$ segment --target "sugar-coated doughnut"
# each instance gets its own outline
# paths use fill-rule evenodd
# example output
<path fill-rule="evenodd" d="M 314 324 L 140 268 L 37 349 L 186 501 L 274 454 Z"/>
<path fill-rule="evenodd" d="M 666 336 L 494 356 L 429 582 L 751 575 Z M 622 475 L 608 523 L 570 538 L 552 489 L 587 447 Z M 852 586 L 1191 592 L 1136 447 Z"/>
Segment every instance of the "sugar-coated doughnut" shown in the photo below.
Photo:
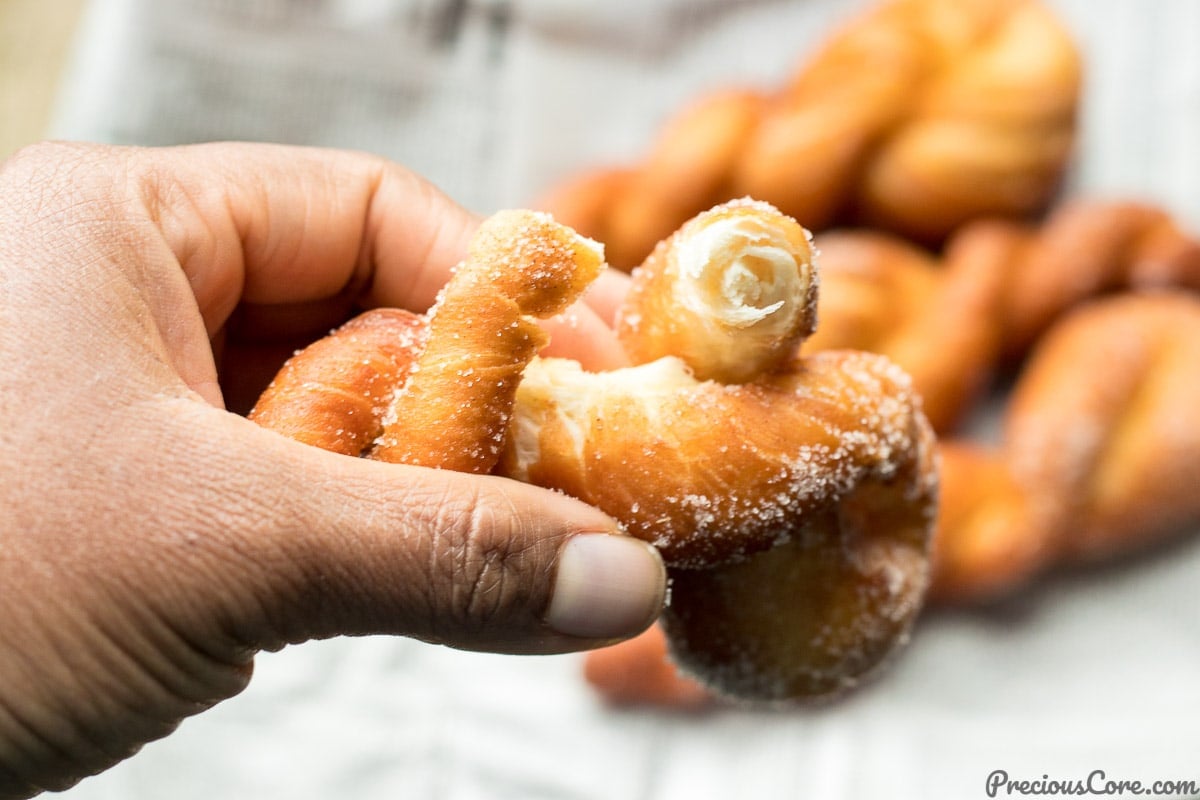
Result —
<path fill-rule="evenodd" d="M 883 356 L 847 351 L 798 358 L 796 348 L 813 327 L 818 279 L 809 234 L 795 222 L 767 204 L 738 200 L 702 213 L 661 245 L 639 270 L 619 315 L 619 336 L 634 366 L 592 374 L 573 361 L 533 357 L 544 337 L 531 318 L 559 311 L 597 274 L 601 264 L 597 246 L 539 214 L 512 212 L 485 221 L 468 256 L 421 327 L 404 322 L 411 364 L 390 356 L 374 377 L 334 360 L 327 381 L 315 370 L 342 339 L 352 359 L 361 356 L 353 324 L 297 356 L 261 400 L 254 417 L 316 444 L 368 438 L 297 435 L 304 424 L 345 431 L 326 398 L 355 398 L 341 407 L 350 415 L 367 414 L 376 437 L 360 454 L 407 463 L 497 473 L 569 493 L 613 515 L 629 533 L 658 545 L 677 587 L 665 620 L 671 652 L 708 690 L 749 701 L 779 702 L 831 694 L 859 681 L 905 640 L 926 588 L 936 482 L 931 433 L 908 377 Z M 296 406 L 308 389 L 314 409 Z M 280 426 L 289 413 L 299 425 Z"/>

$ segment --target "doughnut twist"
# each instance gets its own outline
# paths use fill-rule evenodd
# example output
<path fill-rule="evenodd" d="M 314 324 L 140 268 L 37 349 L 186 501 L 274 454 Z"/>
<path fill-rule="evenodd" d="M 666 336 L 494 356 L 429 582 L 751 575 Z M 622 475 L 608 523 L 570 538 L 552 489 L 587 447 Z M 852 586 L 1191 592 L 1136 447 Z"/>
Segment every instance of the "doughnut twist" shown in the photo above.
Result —
<path fill-rule="evenodd" d="M 673 574 L 673 600 L 664 614 L 673 652 L 710 690 L 747 700 L 782 701 L 838 692 L 878 666 L 905 638 L 925 592 L 936 483 L 931 432 L 905 375 L 881 356 L 845 351 L 798 359 L 797 344 L 813 328 L 816 286 L 810 241 L 801 226 L 765 204 L 740 200 L 701 214 L 660 246 L 636 276 L 617 330 L 635 366 L 604 373 L 585 373 L 576 361 L 535 358 L 524 364 L 528 348 L 494 341 L 519 311 L 483 319 L 483 330 L 465 348 L 456 338 L 480 323 L 473 296 L 492 294 L 513 301 L 518 283 L 544 271 L 562 276 L 552 283 L 575 288 L 596 256 L 579 238 L 551 227 L 554 257 L 531 272 L 521 264 L 540 259 L 543 248 L 503 242 L 513 231 L 495 231 L 499 246 L 480 248 L 455 276 L 421 335 L 407 333 L 415 363 L 383 412 L 366 402 L 380 429 L 366 455 L 402 451 L 404 461 L 445 465 L 446 460 L 416 460 L 405 440 L 425 441 L 412 427 L 437 421 L 438 439 L 464 437 L 490 454 L 494 428 L 462 414 L 462 403 L 477 404 L 506 431 L 495 472 L 567 492 L 607 511 L 634 535 L 657 544 Z M 375 358 L 387 375 L 366 380 L 355 370 L 335 363 L 323 374 L 317 358 L 330 358 L 340 337 L 361 335 L 345 328 L 293 358 L 254 411 L 257 421 L 284 418 L 344 431 L 343 419 L 326 414 L 343 395 L 387 397 L 382 385 L 406 373 L 387 352 Z M 505 376 L 525 371 L 513 394 L 490 374 L 478 382 L 472 370 L 499 362 Z M 415 410 L 403 404 L 423 374 L 429 376 Z M 477 469 L 483 459 L 450 460 Z M 362 338 L 346 351 L 359 360 Z M 301 407 L 275 408 L 280 397 Z M 504 403 L 487 398 L 488 390 L 504 395 Z M 409 413 L 419 422 L 396 428 Z"/>
<path fill-rule="evenodd" d="M 958 439 L 940 444 L 941 480 L 931 598 L 939 602 L 981 601 L 1007 595 L 1052 567 L 1111 557 L 1154 544 L 1200 519 L 1200 315 L 1200 298 L 1174 292 L 1157 294 L 1127 294 L 1094 302 L 1069 314 L 1040 341 L 1016 386 L 1005 418 L 1002 444 L 994 448 Z M 693 708 L 711 699 L 664 658 L 664 632 L 658 626 L 637 639 L 589 654 L 585 675 L 606 699 L 616 703 Z"/>
<path fill-rule="evenodd" d="M 775 701 L 832 694 L 853 684 L 881 663 L 904 639 L 922 600 L 927 542 L 935 494 L 932 436 L 904 374 L 879 356 L 852 352 L 824 353 L 800 360 L 795 347 L 812 327 L 816 287 L 811 264 L 812 252 L 803 229 L 764 203 L 736 201 L 700 215 L 662 243 L 639 270 L 618 321 L 618 332 L 636 367 L 590 375 L 569 362 L 544 360 L 531 365 L 521 386 L 502 473 L 565 491 L 595 504 L 659 547 L 672 572 L 672 600 L 663 615 L 673 658 L 712 691 L 744 700 Z"/>
<path fill-rule="evenodd" d="M 997 300 L 1009 249 L 1001 241 L 973 239 L 970 247 L 959 247 L 953 239 L 944 264 L 916 246 L 886 234 L 863 231 L 835 231 L 821 236 L 823 290 L 820 305 L 821 328 L 803 345 L 806 353 L 849 348 L 884 354 L 907 371 L 923 401 L 923 409 L 936 430 L 943 432 L 953 427 L 968 404 L 990 378 L 999 337 Z"/>
<path fill-rule="evenodd" d="M 344 454 L 475 473 L 487 473 L 497 464 L 521 373 L 548 339 L 533 319 L 558 314 L 582 294 L 604 266 L 599 245 L 554 222 L 548 215 L 524 211 L 505 211 L 486 220 L 474 236 L 466 257 L 425 318 L 398 309 L 380 309 L 361 315 L 290 359 L 259 399 L 249 418 L 296 440 Z"/>
<path fill-rule="evenodd" d="M 641 634 L 620 644 L 589 651 L 585 660 L 584 675 L 587 682 L 598 689 L 607 701 L 620 706 L 668 706 L 680 709 L 700 709 L 709 706 L 714 696 L 701 684 L 680 672 L 671 659 L 665 635 L 660 625 L 654 625 Z"/>
<path fill-rule="evenodd" d="M 821 328 L 805 343 L 806 352 L 850 347 L 885 354 L 911 375 L 930 421 L 939 432 L 950 431 L 975 399 L 998 364 L 1017 361 L 1057 318 L 1074 306 L 1101 293 L 1175 286 L 1200 291 L 1200 243 L 1185 232 L 1161 209 L 1139 203 L 1112 201 L 1078 201 L 1060 208 L 1039 227 L 994 220 L 970 223 L 952 237 L 940 261 L 925 251 L 886 234 L 855 231 L 832 232 L 821 236 L 822 266 Z"/>
<path fill-rule="evenodd" d="M 1145 546 L 1200 520 L 1200 303 L 1200 297 L 1180 293 L 1131 294 L 1098 301 L 1071 314 L 1041 340 L 1015 387 L 1005 414 L 1002 443 L 994 449 L 960 442 L 943 444 L 944 497 L 937 533 L 935 594 L 944 601 L 988 598 L 1010 591 L 1057 564 L 1103 559 Z"/>
<path fill-rule="evenodd" d="M 640 165 L 588 173 L 554 190 L 541 204 L 569 225 L 606 242 L 609 262 L 625 270 L 639 263 L 657 242 L 698 212 L 728 198 L 747 195 L 772 203 L 816 230 L 841 222 L 862 222 L 927 242 L 939 241 L 961 223 L 983 215 L 1024 216 L 1044 208 L 1055 191 L 1073 145 L 1082 71 L 1076 48 L 1058 21 L 1036 0 L 891 0 L 844 28 L 779 90 L 770 94 L 736 88 L 701 98 L 668 122 L 652 151 Z"/>

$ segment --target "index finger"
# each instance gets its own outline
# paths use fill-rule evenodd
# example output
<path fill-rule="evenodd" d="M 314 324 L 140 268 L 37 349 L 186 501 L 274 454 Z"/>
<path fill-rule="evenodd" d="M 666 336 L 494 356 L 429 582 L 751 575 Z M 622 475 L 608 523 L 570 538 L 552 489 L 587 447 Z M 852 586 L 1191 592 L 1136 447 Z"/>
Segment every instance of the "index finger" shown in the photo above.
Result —
<path fill-rule="evenodd" d="M 366 305 L 386 305 L 422 312 L 430 306 L 465 252 L 479 219 L 414 172 L 384 158 L 360 152 L 249 143 L 216 143 L 135 151 L 133 176 L 150 212 L 188 276 L 209 331 L 217 330 L 239 302 L 260 306 L 285 305 L 304 307 L 349 293 Z M 588 293 L 587 303 L 607 325 L 626 286 L 623 276 L 608 274 Z"/>
<path fill-rule="evenodd" d="M 219 329 L 239 301 L 259 305 L 306 305 L 351 293 L 370 305 L 390 305 L 419 311 L 428 307 L 462 255 L 479 220 L 414 172 L 383 158 L 355 152 L 244 143 L 223 143 L 136 151 L 130 172 L 143 200 L 188 277 L 209 331 Z"/>

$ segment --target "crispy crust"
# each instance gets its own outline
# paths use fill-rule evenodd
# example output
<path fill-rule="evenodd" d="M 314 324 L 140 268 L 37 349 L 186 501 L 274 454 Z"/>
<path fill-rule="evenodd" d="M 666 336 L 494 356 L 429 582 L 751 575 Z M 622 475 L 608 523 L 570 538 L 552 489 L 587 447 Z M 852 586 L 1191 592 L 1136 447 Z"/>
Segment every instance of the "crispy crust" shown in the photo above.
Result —
<path fill-rule="evenodd" d="M 407 378 L 427 332 L 423 317 L 401 309 L 377 309 L 365 312 L 293 356 L 279 372 L 248 415 L 256 423 L 295 440 L 341 454 L 359 456 L 368 450 L 383 431 L 383 420 L 394 392 Z"/>
<path fill-rule="evenodd" d="M 604 262 L 598 246 L 553 221 L 548 215 L 524 211 L 507 211 L 490 217 L 474 236 L 467 256 L 429 314 L 427 343 L 418 356 L 409 379 L 394 396 L 371 456 L 380 460 L 479 473 L 489 472 L 498 461 L 522 371 L 548 339 L 534 320 L 564 311 L 599 274 Z"/>

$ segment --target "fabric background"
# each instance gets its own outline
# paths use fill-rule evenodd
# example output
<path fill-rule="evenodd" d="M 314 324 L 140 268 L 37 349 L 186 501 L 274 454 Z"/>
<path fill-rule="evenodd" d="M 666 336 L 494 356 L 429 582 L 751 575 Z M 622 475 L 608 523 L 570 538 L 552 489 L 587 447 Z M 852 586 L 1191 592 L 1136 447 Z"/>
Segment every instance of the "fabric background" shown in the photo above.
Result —
<path fill-rule="evenodd" d="M 1115 567 L 1056 577 L 1004 608 L 927 614 L 907 651 L 881 680 L 845 701 L 812 710 L 773 713 L 726 710 L 697 715 L 613 711 L 600 704 L 581 682 L 579 656 L 517 658 L 463 653 L 406 640 L 377 638 L 311 643 L 260 657 L 251 687 L 129 761 L 65 794 L 71 798 L 523 798 L 831 798 L 982 798 L 988 773 L 1003 768 L 1016 778 L 1082 779 L 1099 768 L 1115 779 L 1200 779 L 1200 608 L 1193 598 L 1200 573 L 1200 537 L 1192 537 Z M 858 4 L 825 0 L 692 0 L 577 2 L 563 0 L 94 0 L 86 16 L 53 131 L 59 137 L 134 144 L 170 144 L 218 139 L 250 139 L 362 148 L 409 164 L 476 211 L 528 204 L 548 185 L 579 168 L 639 156 L 670 112 L 705 89 L 736 83 L 773 85 Z M 1088 63 L 1083 137 L 1067 191 L 1139 196 L 1161 203 L 1200 230 L 1200 4 L 1192 0 L 1051 0 L 1080 41 Z"/>

